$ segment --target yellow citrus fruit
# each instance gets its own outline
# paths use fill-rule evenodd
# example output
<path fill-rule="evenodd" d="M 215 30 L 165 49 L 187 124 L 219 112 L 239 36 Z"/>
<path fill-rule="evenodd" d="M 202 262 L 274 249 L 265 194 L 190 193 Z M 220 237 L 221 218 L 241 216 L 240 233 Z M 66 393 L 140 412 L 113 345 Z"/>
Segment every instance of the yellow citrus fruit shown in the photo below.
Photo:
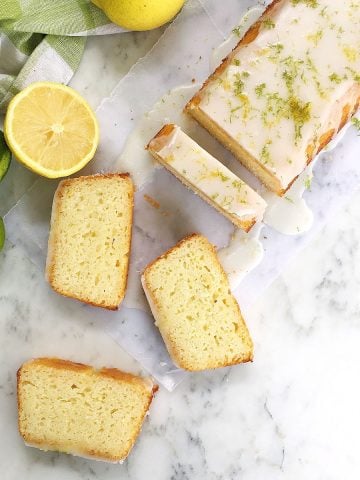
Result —
<path fill-rule="evenodd" d="M 94 156 L 99 140 L 99 130 L 97 121 L 93 112 L 87 102 L 72 88 L 54 82 L 36 82 L 24 89 L 12 99 L 7 110 L 4 125 L 4 132 L 7 144 L 16 158 L 31 170 L 45 177 L 52 178 L 64 177 L 72 174 L 83 168 Z"/>
<path fill-rule="evenodd" d="M 186 0 L 92 0 L 94 4 L 101 8 L 111 21 L 126 29 L 139 31 L 150 30 L 158 27 L 170 21 L 180 10 Z"/>

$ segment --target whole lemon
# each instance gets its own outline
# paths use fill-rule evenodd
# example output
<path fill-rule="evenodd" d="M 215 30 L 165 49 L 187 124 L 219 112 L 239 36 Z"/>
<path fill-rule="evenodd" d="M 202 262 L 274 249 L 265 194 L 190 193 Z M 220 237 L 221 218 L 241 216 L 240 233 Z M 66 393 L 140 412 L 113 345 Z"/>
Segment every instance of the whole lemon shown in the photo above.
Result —
<path fill-rule="evenodd" d="M 112 22 L 126 29 L 139 31 L 150 30 L 158 27 L 170 21 L 180 10 L 185 2 L 185 0 L 92 0 L 95 5 L 102 9 Z"/>

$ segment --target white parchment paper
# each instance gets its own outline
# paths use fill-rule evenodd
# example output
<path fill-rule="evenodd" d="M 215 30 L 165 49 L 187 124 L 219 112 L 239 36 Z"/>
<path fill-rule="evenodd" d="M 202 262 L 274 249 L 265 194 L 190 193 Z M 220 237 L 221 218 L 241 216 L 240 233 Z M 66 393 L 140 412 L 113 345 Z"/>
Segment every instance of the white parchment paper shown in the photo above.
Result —
<path fill-rule="evenodd" d="M 163 168 L 154 169 L 151 179 L 136 192 L 130 279 L 125 303 L 118 312 L 108 312 L 87 306 L 89 316 L 104 322 L 104 329 L 167 389 L 172 390 L 186 374 L 174 366 L 168 355 L 149 310 L 139 306 L 146 305 L 138 288 L 140 273 L 148 263 L 189 233 L 201 232 L 219 247 L 225 246 L 234 230 L 228 221 L 184 187 Z M 120 155 L 133 128 L 165 93 L 176 87 L 204 81 L 210 73 L 209 65 L 212 52 L 229 34 L 232 28 L 250 7 L 265 3 L 252 0 L 209 0 L 204 4 L 199 0 L 190 0 L 181 13 L 148 54 L 136 64 L 117 86 L 110 97 L 104 100 L 97 111 L 101 132 L 101 143 L 95 159 L 83 173 L 110 171 L 123 171 Z M 262 230 L 260 238 L 266 251 L 262 263 L 246 276 L 235 293 L 245 314 L 256 299 L 279 274 L 289 260 L 303 248 L 328 219 L 336 216 L 357 188 L 360 180 L 360 142 L 355 129 L 349 129 L 339 145 L 331 153 L 323 154 L 317 163 L 311 188 L 305 195 L 314 215 L 314 226 L 305 234 L 297 236 L 285 236 L 266 226 Z M 23 245 L 29 256 L 40 268 L 44 269 L 52 198 L 57 182 L 41 179 L 36 181 L 6 217 L 9 241 Z M 191 128 L 194 138 L 238 175 L 255 187 L 258 183 L 240 164 L 199 126 L 192 124 Z M 165 123 L 177 118 L 179 105 L 175 105 L 172 113 L 169 109 L 161 121 Z M 160 208 L 153 208 L 143 196 L 147 194 L 159 202 Z M 149 139 L 162 126 L 155 122 L 148 131 Z M 137 155 L 134 149 L 134 168 L 136 169 Z M 79 303 L 79 311 L 85 307 Z"/>

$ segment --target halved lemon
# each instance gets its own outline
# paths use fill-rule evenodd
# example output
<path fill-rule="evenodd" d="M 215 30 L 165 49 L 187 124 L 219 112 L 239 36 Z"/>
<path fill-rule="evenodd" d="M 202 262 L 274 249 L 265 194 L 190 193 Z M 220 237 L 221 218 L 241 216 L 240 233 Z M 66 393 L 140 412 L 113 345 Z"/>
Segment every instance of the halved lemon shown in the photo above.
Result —
<path fill-rule="evenodd" d="M 99 140 L 99 130 L 97 121 L 93 112 L 87 102 L 72 88 L 54 82 L 36 82 L 24 89 L 11 100 L 5 117 L 4 132 L 7 143 L 16 158 L 32 171 L 48 178 L 55 178 L 68 176 L 82 169 L 94 156 Z"/>

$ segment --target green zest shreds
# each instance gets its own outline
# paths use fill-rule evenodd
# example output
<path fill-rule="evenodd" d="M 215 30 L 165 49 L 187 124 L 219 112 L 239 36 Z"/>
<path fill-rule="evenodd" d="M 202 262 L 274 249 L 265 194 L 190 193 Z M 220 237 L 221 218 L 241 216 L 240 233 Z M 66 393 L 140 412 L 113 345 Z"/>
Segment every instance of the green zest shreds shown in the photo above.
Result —
<path fill-rule="evenodd" d="M 304 184 L 306 189 L 309 190 L 311 189 L 312 177 L 309 176 L 305 179 Z"/>
<path fill-rule="evenodd" d="M 306 61 L 294 58 L 292 55 L 281 59 L 277 59 L 283 67 L 282 77 L 289 94 L 283 97 L 277 92 L 266 92 L 266 84 L 264 83 L 255 86 L 255 93 L 258 98 L 264 97 L 266 101 L 266 107 L 261 114 L 263 125 L 270 128 L 279 123 L 284 118 L 293 120 L 295 133 L 295 145 L 300 138 L 303 125 L 311 120 L 311 103 L 303 101 L 295 95 L 295 81 L 300 78 L 305 84 L 307 81 L 305 72 L 311 75 L 317 87 L 320 96 L 323 95 L 316 78 L 317 70 L 310 57 L 308 56 Z M 239 100 L 244 100 L 246 89 L 246 79 L 249 75 L 248 72 L 234 73 L 233 87 L 233 91 Z M 276 51 L 276 55 L 279 56 L 284 48 L 282 44 L 273 44 L 268 46 L 272 51 Z M 231 108 L 230 123 L 232 119 L 231 115 L 240 108 L 243 108 L 243 118 L 247 117 L 250 112 L 244 110 L 244 101 L 242 107 Z M 266 149 L 261 154 L 262 159 L 268 162 L 269 160 Z M 330 79 L 337 83 L 339 77 L 333 74 Z M 252 107 L 248 106 L 248 110 Z"/>
<path fill-rule="evenodd" d="M 308 6 L 308 7 L 315 8 L 319 6 L 318 0 L 291 0 L 291 2 L 293 5 L 304 4 Z"/>
<path fill-rule="evenodd" d="M 265 87 L 266 89 L 266 85 L 267 84 L 263 83 L 258 85 L 255 87 L 255 92 L 257 96 L 257 97 L 261 97 L 263 95 L 264 91 Z"/>
<path fill-rule="evenodd" d="M 238 96 L 239 95 L 243 92 L 244 86 L 244 82 L 241 78 L 241 75 L 238 73 L 233 76 L 237 79 L 234 82 L 234 94 Z"/>
<path fill-rule="evenodd" d="M 3 132 L 0 130 L 0 182 L 4 178 L 9 168 L 11 160 L 11 154 L 9 149 L 5 141 Z M 5 240 L 5 228 L 4 223 L 2 218 L 0 216 L 0 252 L 4 246 Z"/>
<path fill-rule="evenodd" d="M 337 84 L 340 84 L 342 81 L 342 79 L 338 74 L 334 73 L 330 75 L 329 78 L 331 81 Z"/>
<path fill-rule="evenodd" d="M 268 29 L 272 29 L 275 28 L 275 24 L 272 19 L 268 18 L 267 18 L 262 21 L 263 26 Z"/>
<path fill-rule="evenodd" d="M 355 117 L 352 120 L 352 122 L 356 129 L 360 132 L 360 119 Z"/>
<path fill-rule="evenodd" d="M 291 97 L 289 100 L 289 110 L 290 116 L 293 120 L 295 125 L 295 137 L 297 141 L 301 136 L 301 130 L 304 124 L 310 120 L 311 116 L 311 102 L 304 103 L 299 99 L 295 97 Z"/>
<path fill-rule="evenodd" d="M 264 164 L 266 164 L 270 163 L 271 160 L 270 155 L 269 147 L 272 143 L 272 140 L 269 139 L 265 144 L 262 149 L 261 152 L 261 159 Z"/>
<path fill-rule="evenodd" d="M 10 151 L 5 142 L 4 135 L 2 131 L 0 131 L 0 181 L 3 179 L 7 172 L 9 168 L 11 160 L 11 155 Z"/>
<path fill-rule="evenodd" d="M 243 27 L 242 26 L 239 26 L 235 27 L 232 31 L 232 33 L 240 38 L 241 36 Z"/>

